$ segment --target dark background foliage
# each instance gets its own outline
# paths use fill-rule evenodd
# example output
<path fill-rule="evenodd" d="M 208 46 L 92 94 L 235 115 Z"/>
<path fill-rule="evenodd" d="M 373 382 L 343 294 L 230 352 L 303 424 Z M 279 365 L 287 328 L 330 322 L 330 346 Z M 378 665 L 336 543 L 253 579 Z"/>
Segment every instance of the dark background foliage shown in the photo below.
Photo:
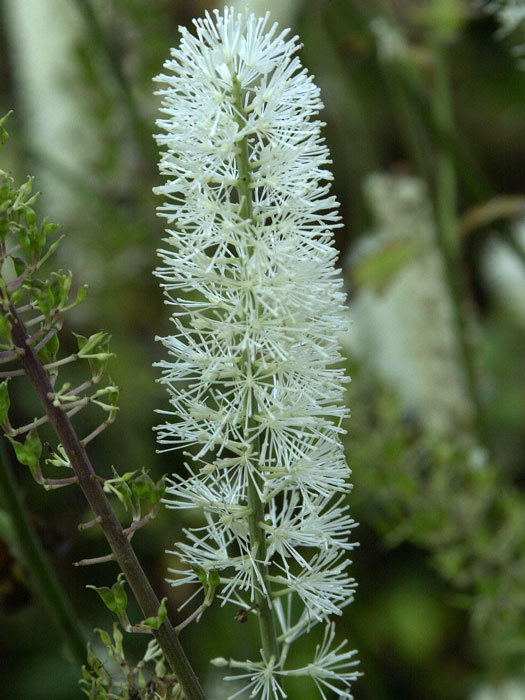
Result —
<path fill-rule="evenodd" d="M 355 487 L 350 499 L 359 526 L 353 571 L 359 585 L 356 601 L 346 610 L 339 629 L 358 650 L 364 676 L 355 688 L 355 700 L 461 700 L 473 697 L 479 685 L 496 684 L 523 674 L 525 653 L 525 531 L 523 524 L 524 452 L 525 298 L 521 320 L 498 304 L 482 272 L 489 239 L 504 239 L 523 209 L 525 140 L 525 76 L 511 50 L 524 39 L 522 29 L 497 40 L 497 20 L 469 2 L 404 0 L 298 0 L 289 18 L 303 42 L 302 59 L 321 87 L 326 108 L 323 114 L 344 225 L 336 234 L 342 262 L 373 223 L 362 192 L 364 179 L 374 171 L 419 174 L 435 190 L 436 153 L 443 140 L 431 116 L 436 44 L 449 70 L 455 129 L 444 141 L 458 174 L 458 218 L 501 195 L 513 196 L 495 217 L 486 216 L 460 240 L 459 264 L 462 294 L 476 329 L 474 347 L 491 450 L 486 471 L 471 472 L 468 453 L 453 434 L 436 441 L 426 435 L 419 416 L 409 420 L 395 391 L 370 373 L 363 358 L 349 358 L 353 381 L 347 397 L 352 410 L 347 443 Z M 188 23 L 210 5 L 203 0 L 69 0 L 72 20 L 60 16 L 61 2 L 26 3 L 26 39 L 13 10 L 14 1 L 0 3 L 0 114 L 12 109 L 9 144 L 2 151 L 2 166 L 19 180 L 34 172 L 42 214 L 59 221 L 67 239 L 59 254 L 59 265 L 73 270 L 78 284 L 89 283 L 88 301 L 73 313 L 62 339 L 67 346 L 71 330 L 89 335 L 102 327 L 112 334 L 111 377 L 122 388 L 117 422 L 94 442 L 89 450 L 99 473 L 109 476 L 111 464 L 122 472 L 146 466 L 155 478 L 181 468 L 181 455 L 157 454 L 153 429 L 167 400 L 152 364 L 164 354 L 154 337 L 169 332 L 168 314 L 152 272 L 163 233 L 151 187 L 160 183 L 153 134 L 158 105 L 151 83 L 178 37 L 177 26 Z M 12 558 L 7 541 L 0 544 L 2 696 L 9 700 L 67 700 L 80 697 L 77 670 L 68 660 L 57 633 L 20 565 Z M 17 478 L 41 538 L 87 632 L 97 626 L 112 626 L 98 598 L 85 584 L 110 585 L 117 574 L 114 566 L 72 568 L 73 561 L 106 553 L 97 531 L 77 532 L 77 524 L 91 517 L 80 493 L 73 488 L 44 494 L 21 466 L 16 468 Z M 183 634 L 184 643 L 202 678 L 210 674 L 208 658 L 257 652 L 254 628 L 233 620 L 234 609 L 216 607 Z M 171 512 L 165 511 L 134 539 L 137 551 L 175 619 L 188 591 L 169 588 L 164 580 L 171 558 L 166 554 L 185 523 Z M 369 22 L 386 17 L 410 45 L 403 66 L 378 58 L 377 36 Z M 24 41 L 38 45 L 38 33 L 53 35 L 55 23 L 67 29 L 71 20 L 68 51 L 32 58 Z M 20 385 L 14 410 L 22 423 L 39 413 L 29 387 Z M 62 78 L 48 87 L 46 102 L 35 102 L 35 81 L 45 81 L 51 61 L 63 66 Z M 78 424 L 83 434 L 96 427 L 98 417 L 85 411 Z M 33 12 L 38 4 L 47 5 L 47 27 Z M 289 688 L 290 698 L 317 696 L 302 688 Z M 211 698 L 227 697 L 209 680 Z M 129 635 L 130 656 L 143 640 Z"/>

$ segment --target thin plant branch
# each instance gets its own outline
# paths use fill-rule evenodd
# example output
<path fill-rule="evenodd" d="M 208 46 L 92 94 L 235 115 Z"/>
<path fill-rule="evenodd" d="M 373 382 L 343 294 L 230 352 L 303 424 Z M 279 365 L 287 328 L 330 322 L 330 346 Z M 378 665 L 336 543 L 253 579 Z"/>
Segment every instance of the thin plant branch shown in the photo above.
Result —
<path fill-rule="evenodd" d="M 475 417 L 475 426 L 481 443 L 490 452 L 490 435 L 476 370 L 473 349 L 468 337 L 467 322 L 463 305 L 460 258 L 461 252 L 461 241 L 457 209 L 457 181 L 455 161 L 450 149 L 442 140 L 437 145 L 436 168 L 435 207 L 437 241 L 443 261 L 452 305 L 461 360 L 464 371 L 466 386 L 473 406 Z M 435 121 L 444 133 L 453 133 L 453 116 L 447 68 L 442 47 L 435 46 L 435 80 L 432 104 Z"/>
<path fill-rule="evenodd" d="M 21 360 L 23 368 L 34 388 L 67 456 L 81 488 L 96 517 L 100 517 L 100 525 L 112 550 L 112 555 L 118 563 L 132 590 L 145 617 L 155 617 L 160 607 L 160 602 L 141 566 L 119 520 L 113 510 L 88 457 L 66 413 L 53 402 L 55 394 L 48 375 L 34 348 L 27 345 L 28 335 L 22 320 L 12 305 L 9 310 L 12 326 L 11 330 L 14 346 L 27 349 Z M 205 696 L 170 621 L 166 620 L 159 629 L 153 632 L 165 656 L 184 692 L 187 700 L 204 700 Z"/>

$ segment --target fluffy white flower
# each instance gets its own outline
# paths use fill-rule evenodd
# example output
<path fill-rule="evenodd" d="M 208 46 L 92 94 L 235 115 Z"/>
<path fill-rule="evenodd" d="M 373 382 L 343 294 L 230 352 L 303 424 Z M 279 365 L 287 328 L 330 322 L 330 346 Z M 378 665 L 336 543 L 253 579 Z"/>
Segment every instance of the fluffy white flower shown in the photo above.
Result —
<path fill-rule="evenodd" d="M 249 680 L 239 691 L 230 697 L 231 700 L 242 695 L 247 691 L 251 691 L 249 697 L 259 697 L 263 700 L 275 700 L 286 697 L 282 687 L 283 680 L 287 677 L 300 676 L 306 676 L 312 679 L 317 687 L 323 700 L 327 700 L 326 690 L 334 691 L 340 700 L 352 700 L 350 686 L 359 675 L 355 668 L 358 663 L 355 659 L 356 651 L 342 651 L 347 642 L 342 642 L 333 649 L 333 644 L 335 637 L 335 626 L 331 623 L 326 625 L 322 643 L 317 646 L 313 661 L 307 666 L 289 670 L 282 670 L 271 661 L 266 661 L 263 653 L 261 661 L 257 662 L 248 661 L 242 662 L 220 658 L 213 659 L 212 663 L 219 667 L 228 667 L 242 670 L 241 674 L 226 677 L 226 680 Z"/>
<path fill-rule="evenodd" d="M 525 680 L 523 678 L 519 679 L 506 680 L 497 686 L 492 686 L 486 685 L 481 687 L 471 695 L 471 700 L 523 700 L 525 697 Z"/>
<path fill-rule="evenodd" d="M 525 0 L 489 0 L 487 3 L 482 0 L 481 4 L 486 12 L 495 15 L 499 24 L 499 28 L 495 35 L 498 39 L 510 35 L 514 38 L 514 42 L 511 46 L 511 53 L 518 58 L 517 64 L 520 69 L 525 69 L 525 59 L 523 58 L 525 54 Z"/>
<path fill-rule="evenodd" d="M 415 177 L 375 173 L 366 180 L 365 189 L 378 229 L 359 243 L 350 260 L 350 275 L 359 283 L 350 304 L 350 312 L 354 322 L 344 339 L 351 353 L 357 354 L 385 383 L 397 391 L 407 413 L 415 415 L 432 436 L 459 436 L 469 444 L 472 440 L 473 411 L 459 363 L 459 350 L 443 264 L 435 244 L 431 209 L 424 183 Z"/>
<path fill-rule="evenodd" d="M 260 698 L 260 700 L 274 700 L 287 697 L 282 688 L 280 678 L 283 674 L 279 669 L 274 659 L 267 660 L 262 653 L 261 661 L 255 662 L 250 661 L 240 662 L 233 660 L 228 661 L 222 658 L 213 659 L 212 663 L 219 667 L 229 666 L 232 668 L 243 671 L 234 676 L 227 676 L 225 680 L 239 681 L 237 680 L 248 681 L 239 690 L 229 697 L 229 700 L 233 700 L 238 697 L 246 697 L 245 693 L 250 690 L 249 698 Z"/>
<path fill-rule="evenodd" d="M 482 263 L 482 268 L 489 287 L 499 304 L 512 318 L 523 326 L 525 325 L 525 274 L 523 262 L 509 246 L 497 239 L 491 239 L 485 248 Z M 525 219 L 519 219 L 514 224 L 512 233 L 518 246 L 525 251 Z"/>
<path fill-rule="evenodd" d="M 307 675 L 313 679 L 321 694 L 323 700 L 327 698 L 324 691 L 327 689 L 337 693 L 339 700 L 346 698 L 351 700 L 352 696 L 349 691 L 350 685 L 356 678 L 355 666 L 359 663 L 354 659 L 356 651 L 341 651 L 346 646 L 346 642 L 342 642 L 336 647 L 332 648 L 335 637 L 335 627 L 333 623 L 326 626 L 322 643 L 317 648 L 313 662 L 303 669 L 298 669 L 288 675 Z"/>
<path fill-rule="evenodd" d="M 377 16 L 370 23 L 370 28 L 375 36 L 377 44 L 377 49 L 379 60 L 386 62 L 395 61 L 406 55 L 408 48 L 404 37 L 400 31 L 390 22 L 385 17 Z"/>
<path fill-rule="evenodd" d="M 525 23 L 525 4 L 524 0 L 490 0 L 485 5 L 485 10 L 496 15 L 500 26 L 500 35 L 504 36 L 511 33 L 520 27 L 522 30 Z"/>
<path fill-rule="evenodd" d="M 281 654 L 275 633 L 273 649 L 263 631 L 261 662 L 227 662 L 233 668 L 244 669 L 251 697 L 274 698 L 284 696 L 280 684 L 290 643 L 313 624 L 339 612 L 352 599 L 354 583 L 347 573 L 349 538 L 353 523 L 339 495 L 348 490 L 348 470 L 341 445 L 344 379 L 336 331 L 344 329 L 342 292 L 333 243 L 333 227 L 338 225 L 337 202 L 329 192 L 329 156 L 316 118 L 322 106 L 318 89 L 295 56 L 299 44 L 263 19 L 228 8 L 195 21 L 196 36 L 183 28 L 180 46 L 165 64 L 166 74 L 160 75 L 164 133 L 156 138 L 164 148 L 160 167 L 168 182 L 156 190 L 165 198 L 159 211 L 169 225 L 157 273 L 172 309 L 173 334 L 162 339 L 170 358 L 158 364 L 172 404 L 157 434 L 162 449 L 193 447 L 184 476 L 175 475 L 168 488 L 168 508 L 201 508 L 206 525 L 186 530 L 186 540 L 175 547 L 179 558 L 189 569 L 172 569 L 174 585 L 199 580 L 198 573 L 220 572 L 219 598 L 260 614 L 261 627 L 276 614 L 282 620 L 282 599 L 297 601 L 289 610 Z M 321 682 L 309 667 L 303 674 Z"/>

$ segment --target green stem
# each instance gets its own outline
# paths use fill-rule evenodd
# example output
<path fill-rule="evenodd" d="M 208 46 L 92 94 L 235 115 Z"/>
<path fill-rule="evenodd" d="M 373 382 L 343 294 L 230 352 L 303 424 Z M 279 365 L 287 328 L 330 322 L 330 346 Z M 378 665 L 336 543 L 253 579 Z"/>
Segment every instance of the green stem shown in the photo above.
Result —
<path fill-rule="evenodd" d="M 32 385 L 67 455 L 80 487 L 97 518 L 118 564 L 126 578 L 145 617 L 157 617 L 160 603 L 108 499 L 88 457 L 68 417 L 61 408 L 53 404 L 54 391 L 47 373 L 34 349 L 28 342 L 28 335 L 24 325 L 15 308 L 11 306 L 9 310 L 12 337 L 15 348 L 24 349 L 21 361 L 25 373 Z M 205 700 L 204 694 L 170 621 L 166 620 L 160 628 L 153 632 L 185 695 L 186 700 Z"/>
<path fill-rule="evenodd" d="M 29 574 L 31 585 L 40 596 L 59 628 L 74 660 L 81 666 L 86 662 L 86 642 L 76 614 L 67 597 L 44 551 L 32 525 L 24 500 L 19 491 L 8 462 L 4 443 L 0 440 L 0 484 L 3 504 L 9 516 L 13 528 L 16 547 L 24 568 Z"/>
<path fill-rule="evenodd" d="M 259 564 L 259 570 L 263 578 L 266 589 L 266 594 L 255 588 L 255 600 L 259 614 L 258 616 L 261 641 L 266 660 L 274 657 L 275 661 L 279 661 L 279 650 L 271 602 L 270 583 L 268 579 L 268 567 Z M 266 543 L 264 530 L 260 527 L 259 523 L 263 522 L 264 514 L 264 507 L 259 497 L 256 485 L 253 479 L 248 484 L 248 502 L 250 509 L 249 522 L 250 540 L 252 544 L 252 549 L 256 550 L 257 559 L 262 560 L 266 557 Z"/>
<path fill-rule="evenodd" d="M 490 198 L 493 194 L 492 186 L 485 176 L 478 163 L 472 155 L 464 138 L 460 138 L 455 130 L 454 119 L 442 121 L 432 102 L 429 104 L 428 94 L 419 71 L 411 70 L 400 70 L 400 77 L 403 87 L 414 108 L 418 111 L 423 125 L 428 129 L 442 149 L 448 152 L 450 158 L 454 164 L 455 170 L 465 188 L 475 200 L 482 201 Z"/>
<path fill-rule="evenodd" d="M 475 363 L 474 352 L 468 338 L 467 322 L 462 300 L 462 291 L 464 286 L 461 273 L 461 253 L 460 234 L 457 216 L 457 179 L 453 155 L 443 142 L 438 142 L 437 147 L 435 182 L 435 210 L 437 230 L 437 241 L 444 264 L 446 277 L 452 305 L 457 338 L 468 392 L 474 409 L 476 426 L 480 441 L 488 450 L 490 446 L 489 430 L 481 397 Z M 435 121 L 443 133 L 454 133 L 453 113 L 447 67 L 440 46 L 435 47 L 435 79 L 432 100 L 432 108 Z"/>
<path fill-rule="evenodd" d="M 411 156 L 420 175 L 427 183 L 430 179 L 430 170 L 428 162 L 428 153 L 426 148 L 428 144 L 420 119 L 416 119 L 416 113 L 403 85 L 402 73 L 407 70 L 407 66 L 401 66 L 399 60 L 394 62 L 381 61 L 380 66 L 392 103 L 400 134 L 405 144 L 407 154 Z"/>
<path fill-rule="evenodd" d="M 261 501 L 257 487 L 261 485 L 261 478 L 260 474 L 254 474 L 248 485 L 249 526 L 251 549 L 254 554 L 255 563 L 264 582 L 266 593 L 255 588 L 255 600 L 258 611 L 260 634 L 263 651 L 267 661 L 274 656 L 275 662 L 279 661 L 279 649 L 275 627 L 274 615 L 272 609 L 270 583 L 268 579 L 268 566 L 256 563 L 266 559 L 266 540 L 264 531 L 259 524 L 264 521 L 264 505 Z M 239 173 L 237 188 L 240 204 L 241 217 L 252 220 L 253 214 L 251 188 L 251 168 L 249 160 L 249 149 L 248 138 L 246 135 L 238 144 L 237 166 Z M 242 102 L 242 93 L 240 83 L 234 74 L 232 81 L 232 88 L 233 103 L 236 110 L 235 118 L 240 130 L 244 128 L 246 120 Z M 250 358 L 246 355 L 244 360 L 245 370 L 250 373 Z M 250 423 L 249 428 L 254 426 Z"/>
<path fill-rule="evenodd" d="M 238 143 L 237 165 L 239 173 L 237 188 L 241 205 L 240 215 L 245 219 L 253 219 L 251 187 L 251 167 L 249 161 L 249 150 L 248 137 L 246 136 Z M 232 79 L 232 88 L 233 104 L 236 111 L 235 118 L 237 124 L 240 131 L 245 127 L 246 119 L 242 102 L 242 92 L 240 82 L 235 74 Z"/>

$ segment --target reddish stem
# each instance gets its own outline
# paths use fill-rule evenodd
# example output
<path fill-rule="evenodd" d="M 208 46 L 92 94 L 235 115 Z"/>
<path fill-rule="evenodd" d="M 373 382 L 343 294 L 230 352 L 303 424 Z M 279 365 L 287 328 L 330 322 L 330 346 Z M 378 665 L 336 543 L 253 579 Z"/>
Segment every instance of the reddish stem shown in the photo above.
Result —
<path fill-rule="evenodd" d="M 136 598 L 145 617 L 157 617 L 160 603 L 147 578 L 125 533 L 106 496 L 88 457 L 68 417 L 61 408 L 53 405 L 54 391 L 48 375 L 30 342 L 23 322 L 13 306 L 10 305 L 9 314 L 12 325 L 11 331 L 13 343 L 20 349 L 25 349 L 21 362 L 25 373 L 31 382 L 67 455 L 82 490 L 96 517 L 100 519 L 100 523 L 110 547 Z M 167 619 L 154 634 L 185 695 L 186 700 L 205 700 L 204 694 L 180 643 L 172 624 Z"/>

